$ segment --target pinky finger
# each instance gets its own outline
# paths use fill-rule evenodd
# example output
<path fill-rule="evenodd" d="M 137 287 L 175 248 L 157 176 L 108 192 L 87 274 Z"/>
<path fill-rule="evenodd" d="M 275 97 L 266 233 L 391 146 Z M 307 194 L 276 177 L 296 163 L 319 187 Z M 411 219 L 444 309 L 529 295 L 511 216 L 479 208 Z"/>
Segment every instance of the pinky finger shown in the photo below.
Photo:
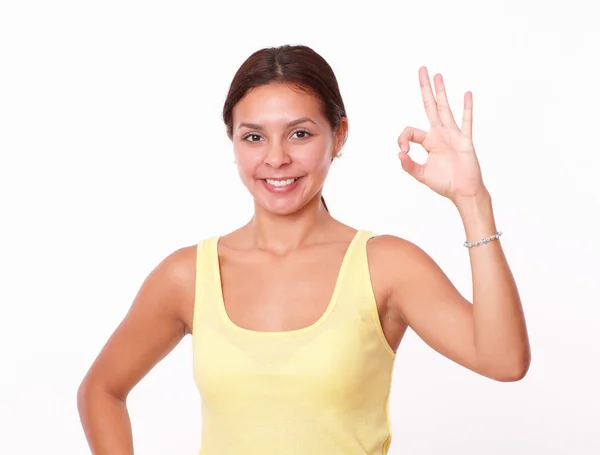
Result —
<path fill-rule="evenodd" d="M 464 136 L 468 138 L 472 138 L 472 121 L 473 113 L 473 95 L 471 91 L 466 91 L 464 98 L 464 105 L 462 122 L 461 131 Z"/>

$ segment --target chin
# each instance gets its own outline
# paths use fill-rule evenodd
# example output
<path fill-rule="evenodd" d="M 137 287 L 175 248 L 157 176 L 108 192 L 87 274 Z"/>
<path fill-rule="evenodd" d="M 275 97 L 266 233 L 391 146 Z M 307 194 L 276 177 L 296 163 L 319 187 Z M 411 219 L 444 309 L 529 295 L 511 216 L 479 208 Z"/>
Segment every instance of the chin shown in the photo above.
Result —
<path fill-rule="evenodd" d="M 270 213 L 278 215 L 291 215 L 301 210 L 310 203 L 310 199 L 299 197 L 279 197 L 272 195 L 259 194 L 254 199 L 256 205 L 261 207 L 264 210 Z"/>
<path fill-rule="evenodd" d="M 289 201 L 290 202 L 278 201 L 261 201 L 263 202 L 258 204 L 265 210 L 270 213 L 278 215 L 289 215 L 298 212 L 305 204 Z"/>

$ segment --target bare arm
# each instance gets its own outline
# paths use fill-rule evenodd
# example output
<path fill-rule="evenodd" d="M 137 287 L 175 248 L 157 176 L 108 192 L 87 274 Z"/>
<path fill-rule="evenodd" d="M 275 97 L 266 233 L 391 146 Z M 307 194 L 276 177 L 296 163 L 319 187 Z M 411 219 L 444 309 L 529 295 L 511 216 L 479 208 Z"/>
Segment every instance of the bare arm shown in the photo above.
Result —
<path fill-rule="evenodd" d="M 512 381 L 520 379 L 526 374 L 530 363 L 530 347 L 519 295 L 499 240 L 469 249 L 473 287 L 473 305 L 463 298 L 433 260 L 412 244 L 392 238 L 382 239 L 388 248 L 384 262 L 388 271 L 389 306 L 431 346 L 449 358 L 481 374 L 500 381 Z M 430 123 L 429 132 L 408 126 L 398 138 L 402 168 L 419 182 L 452 201 L 461 215 L 468 241 L 474 242 L 497 233 L 491 199 L 484 184 L 472 137 L 473 121 L 473 96 L 471 92 L 465 92 L 461 127 L 459 127 L 450 108 L 442 75 L 434 75 L 435 97 L 432 89 L 427 68 L 420 67 L 419 80 L 425 110 Z M 419 144 L 428 152 L 425 164 L 416 163 L 409 155 L 411 142 Z"/>
<path fill-rule="evenodd" d="M 436 263 L 423 251 L 411 243 L 392 236 L 382 236 L 372 240 L 382 263 L 380 270 L 384 271 L 390 291 L 387 306 L 402 317 L 400 323 L 407 324 L 431 347 L 450 359 L 478 373 L 499 381 L 513 381 L 521 379 L 526 373 L 530 363 L 530 352 L 527 332 L 519 295 L 500 242 L 496 240 L 469 250 L 472 271 L 473 305 L 461 295 Z M 468 239 L 478 240 L 496 232 L 490 199 L 486 197 L 465 203 L 459 209 Z"/>
<path fill-rule="evenodd" d="M 126 406 L 126 398 L 133 387 L 161 360 L 174 348 L 189 330 L 189 325 L 184 322 L 185 307 L 193 299 L 195 268 L 195 253 L 186 248 L 177 251 L 165 259 L 151 272 L 141 287 L 127 315 L 109 339 L 94 362 L 80 386 L 77 397 L 80 419 L 93 455 L 129 455 L 134 454 L 130 421 Z"/>

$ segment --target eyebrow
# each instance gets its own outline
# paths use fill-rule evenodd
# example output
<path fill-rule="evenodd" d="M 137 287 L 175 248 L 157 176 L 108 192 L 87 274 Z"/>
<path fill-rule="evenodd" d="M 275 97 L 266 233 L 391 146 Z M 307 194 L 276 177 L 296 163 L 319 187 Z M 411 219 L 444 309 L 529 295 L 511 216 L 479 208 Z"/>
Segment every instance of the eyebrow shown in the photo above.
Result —
<path fill-rule="evenodd" d="M 287 124 L 286 126 L 287 128 L 295 126 L 302 123 L 308 122 L 312 123 L 316 125 L 316 123 L 311 119 L 307 117 L 303 117 L 292 121 Z M 262 130 L 265 128 L 261 125 L 252 123 L 240 123 L 237 128 L 238 129 L 242 127 L 246 127 L 252 129 L 258 130 Z"/>

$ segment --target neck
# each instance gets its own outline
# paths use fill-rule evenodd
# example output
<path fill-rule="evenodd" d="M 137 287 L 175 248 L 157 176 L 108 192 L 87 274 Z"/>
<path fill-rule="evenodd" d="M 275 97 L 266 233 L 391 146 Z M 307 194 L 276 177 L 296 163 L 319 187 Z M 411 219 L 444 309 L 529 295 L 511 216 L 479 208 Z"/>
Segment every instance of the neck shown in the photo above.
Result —
<path fill-rule="evenodd" d="M 298 212 L 287 215 L 278 215 L 269 212 L 255 204 L 255 214 L 247 225 L 253 242 L 258 248 L 279 254 L 283 254 L 306 244 L 317 242 L 319 237 L 334 220 L 326 210 L 320 200 L 320 194 Z"/>

